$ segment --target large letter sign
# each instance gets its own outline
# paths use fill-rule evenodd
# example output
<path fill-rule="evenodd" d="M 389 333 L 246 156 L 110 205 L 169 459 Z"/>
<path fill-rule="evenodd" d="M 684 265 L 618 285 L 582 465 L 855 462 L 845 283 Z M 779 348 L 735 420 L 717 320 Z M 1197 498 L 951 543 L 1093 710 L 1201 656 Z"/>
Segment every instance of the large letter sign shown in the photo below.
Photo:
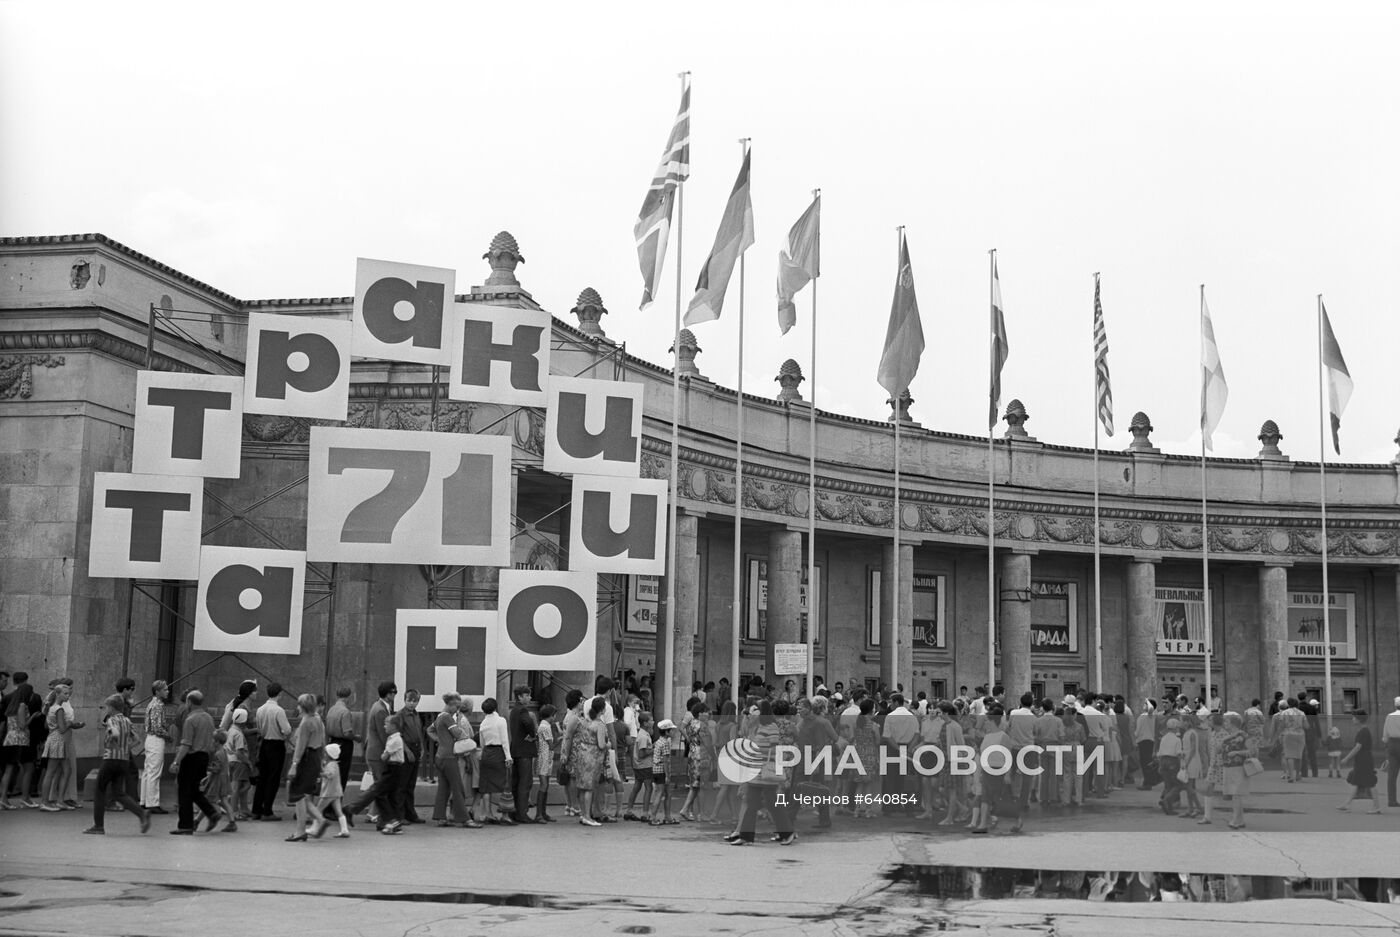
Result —
<path fill-rule="evenodd" d="M 453 315 L 451 352 L 453 357 L 447 395 L 453 399 L 512 405 L 544 407 L 547 403 L 545 385 L 549 370 L 552 317 L 544 311 L 504 307 L 475 303 L 456 303 Z"/>
<path fill-rule="evenodd" d="M 510 499 L 511 441 L 509 437 L 405 431 L 313 427 L 310 438 L 307 555 L 317 561 L 505 566 L 510 562 Z"/>
<path fill-rule="evenodd" d="M 316 418 L 340 421 L 346 419 L 349 393 L 352 325 L 349 321 L 315 317 L 251 313 L 249 317 L 244 388 L 244 411 L 250 413 Z"/>
<path fill-rule="evenodd" d="M 548 408 L 546 412 L 543 467 L 546 472 L 635 477 L 640 475 L 642 404 L 643 386 L 635 383 L 554 376 L 549 379 Z"/>
<path fill-rule="evenodd" d="M 193 649 L 199 650 L 294 655 L 300 653 L 306 554 L 301 552 L 230 547 L 205 546 L 201 548 Z"/>
<path fill-rule="evenodd" d="M 571 569 L 604 573 L 665 574 L 665 523 L 668 495 L 667 481 L 575 475 L 572 488 L 569 565 Z"/>
<path fill-rule="evenodd" d="M 454 301 L 455 273 L 452 269 L 427 267 L 360 258 L 357 262 L 356 287 L 352 319 L 353 327 L 352 351 L 356 356 L 438 365 L 451 365 L 444 327 L 445 313 Z"/>
<path fill-rule="evenodd" d="M 521 570 L 502 570 L 499 579 L 497 666 L 502 669 L 593 670 L 596 660 L 597 576 L 590 572 L 564 572 Z"/>
<path fill-rule="evenodd" d="M 190 580 L 198 579 L 201 526 L 203 514 L 203 478 L 180 476 L 154 476 L 95 472 L 88 576 L 98 577 L 143 578 Z"/>
<path fill-rule="evenodd" d="M 433 713 L 443 710 L 442 694 L 453 690 L 471 699 L 478 707 L 483 699 L 496 695 L 497 676 L 496 649 L 497 613 L 493 611 L 397 609 L 395 632 L 394 681 L 402 690 L 417 689 L 422 695 L 418 711 Z"/>
<path fill-rule="evenodd" d="M 234 376 L 201 375 L 143 370 L 138 372 L 133 445 L 133 471 L 139 474 L 199 476 L 209 478 L 238 478 L 240 473 L 243 403 L 243 378 Z"/>

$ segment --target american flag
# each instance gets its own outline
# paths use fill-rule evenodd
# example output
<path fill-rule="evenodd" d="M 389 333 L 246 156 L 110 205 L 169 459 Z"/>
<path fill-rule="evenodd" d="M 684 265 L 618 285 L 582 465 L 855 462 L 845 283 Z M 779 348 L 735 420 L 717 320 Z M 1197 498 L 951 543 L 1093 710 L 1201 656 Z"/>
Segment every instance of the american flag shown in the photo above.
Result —
<path fill-rule="evenodd" d="M 664 264 L 672 213 L 678 186 L 689 177 L 690 107 L 690 85 L 686 79 L 677 117 L 658 168 L 645 197 L 634 232 L 644 287 L 640 308 L 645 309 L 654 299 Z"/>
<path fill-rule="evenodd" d="M 1112 437 L 1114 431 L 1113 426 L 1112 401 L 1109 366 L 1107 361 L 1108 345 L 1100 297 L 1099 277 L 1096 273 L 1094 295 L 1094 319 L 1093 323 L 1095 362 L 1095 374 L 1097 405 L 1097 417 L 1102 424 L 1108 436 Z"/>

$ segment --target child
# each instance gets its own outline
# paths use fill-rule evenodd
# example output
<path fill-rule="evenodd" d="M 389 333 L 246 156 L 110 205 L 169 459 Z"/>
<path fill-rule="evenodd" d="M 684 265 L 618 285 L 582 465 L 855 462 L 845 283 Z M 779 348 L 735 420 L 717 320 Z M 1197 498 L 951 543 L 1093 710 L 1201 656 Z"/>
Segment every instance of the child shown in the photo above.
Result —
<path fill-rule="evenodd" d="M 536 805 L 536 823 L 556 822 L 554 818 L 549 816 L 547 810 L 549 784 L 554 767 L 554 727 L 551 720 L 557 711 L 556 707 L 547 703 L 540 707 L 538 725 L 536 730 L 537 750 L 535 765 L 539 788 Z"/>
<path fill-rule="evenodd" d="M 653 724 L 653 718 L 650 713 L 642 712 L 637 715 L 638 728 L 632 744 L 632 757 L 635 774 L 633 788 L 629 796 L 624 817 L 627 820 L 639 821 L 644 819 L 632 810 L 639 793 L 643 793 L 643 805 L 649 805 L 652 799 L 653 787 L 653 749 L 651 735 Z"/>
<path fill-rule="evenodd" d="M 223 730 L 216 730 L 214 734 L 215 750 L 209 761 L 205 778 L 201 782 L 200 786 L 209 802 L 221 809 L 230 822 L 221 832 L 237 832 L 236 817 L 232 807 L 230 792 L 230 756 L 227 748 L 228 734 Z"/>
<path fill-rule="evenodd" d="M 671 765 L 671 751 L 674 744 L 672 734 L 676 728 L 673 721 L 666 719 L 657 724 L 657 737 L 652 748 L 652 777 L 656 800 L 652 804 L 648 818 L 652 826 L 667 825 L 678 825 L 679 821 L 672 819 L 669 784 Z M 662 819 L 657 818 L 658 809 L 662 812 Z"/>
<path fill-rule="evenodd" d="M 250 787 L 251 765 L 246 739 L 243 729 L 248 717 L 246 710 L 240 708 L 233 711 L 231 723 L 227 732 L 227 740 L 224 745 L 228 755 L 231 798 L 236 811 L 232 816 L 232 821 L 252 819 L 248 812 L 247 798 Z"/>
<path fill-rule="evenodd" d="M 1340 768 L 1340 761 L 1342 754 L 1341 728 L 1334 725 L 1328 731 L 1326 742 L 1326 750 L 1328 757 L 1328 778 L 1341 777 Z"/>
<path fill-rule="evenodd" d="M 405 769 L 405 748 L 401 733 L 401 717 L 396 714 L 388 717 L 386 721 L 387 736 L 383 752 L 383 791 L 376 797 L 375 804 L 378 813 L 381 833 L 391 835 L 399 833 L 403 825 L 400 818 L 399 797 L 402 773 Z"/>
<path fill-rule="evenodd" d="M 339 744 L 332 742 L 323 747 L 322 754 L 323 762 L 320 775 L 320 785 L 318 809 L 323 816 L 312 833 L 313 838 L 322 838 L 330 822 L 324 817 L 328 808 L 333 808 L 341 829 L 334 838 L 349 838 L 348 822 L 342 806 L 343 792 L 338 762 L 341 752 Z"/>

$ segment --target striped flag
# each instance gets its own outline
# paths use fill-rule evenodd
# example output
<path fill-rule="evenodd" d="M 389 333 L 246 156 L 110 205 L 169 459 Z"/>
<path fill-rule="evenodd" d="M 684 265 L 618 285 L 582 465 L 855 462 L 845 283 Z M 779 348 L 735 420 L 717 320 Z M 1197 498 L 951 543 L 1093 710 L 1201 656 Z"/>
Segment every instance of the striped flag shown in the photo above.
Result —
<path fill-rule="evenodd" d="M 1004 365 L 1009 355 L 1009 344 L 1004 319 L 1001 294 L 997 269 L 995 251 L 992 256 L 991 338 L 990 361 L 989 430 L 995 427 L 998 421 L 998 412 L 1001 394 L 1001 376 Z"/>
<path fill-rule="evenodd" d="M 877 374 L 877 381 L 896 401 L 909 386 L 918 369 L 921 356 L 925 346 L 906 238 L 901 230 L 897 280 L 883 351 Z"/>
<path fill-rule="evenodd" d="M 1221 363 L 1209 310 L 1204 297 L 1204 290 L 1202 286 L 1201 299 L 1201 365 L 1202 373 L 1201 396 L 1201 429 L 1205 448 L 1213 450 L 1212 436 L 1221 419 L 1228 396 L 1228 388 Z"/>
<path fill-rule="evenodd" d="M 729 280 L 739 256 L 754 243 L 753 222 L 749 183 L 751 152 L 746 147 L 742 165 L 729 199 L 717 233 L 714 245 L 702 268 L 695 292 L 683 320 L 687 326 L 720 318 Z"/>
<path fill-rule="evenodd" d="M 1096 273 L 1094 293 L 1094 340 L 1097 417 L 1102 424 L 1108 436 L 1112 437 L 1114 432 L 1113 425 L 1112 402 L 1109 367 L 1107 361 L 1108 345 L 1105 326 L 1101 304 L 1099 278 Z"/>
<path fill-rule="evenodd" d="M 1335 452 L 1340 455 L 1339 432 L 1341 417 L 1352 393 L 1354 385 L 1333 332 L 1325 307 L 1319 296 L 1319 308 L 1321 317 L 1322 333 L 1321 362 L 1326 369 L 1331 430 Z"/>
<path fill-rule="evenodd" d="M 688 78 L 683 89 L 679 111 L 660 164 L 645 197 L 634 232 L 644 287 L 640 308 L 644 310 L 654 299 L 660 280 L 665 258 L 673 208 L 678 186 L 689 177 L 690 109 L 690 88 Z"/>
<path fill-rule="evenodd" d="M 795 295 L 809 282 L 820 275 L 820 195 L 818 194 L 790 231 L 786 245 L 779 255 L 777 284 L 778 318 L 781 333 L 786 334 L 796 323 Z"/>

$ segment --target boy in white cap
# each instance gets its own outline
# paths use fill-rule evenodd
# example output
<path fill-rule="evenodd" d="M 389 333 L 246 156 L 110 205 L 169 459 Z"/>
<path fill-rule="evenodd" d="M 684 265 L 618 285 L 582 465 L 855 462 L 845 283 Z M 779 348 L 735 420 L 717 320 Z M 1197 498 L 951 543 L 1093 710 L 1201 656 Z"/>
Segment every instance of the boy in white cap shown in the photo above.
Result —
<path fill-rule="evenodd" d="M 224 748 L 228 752 L 230 794 L 235 813 L 231 814 L 231 828 L 236 821 L 249 819 L 247 798 L 251 783 L 251 763 L 244 729 L 248 716 L 247 711 L 237 707 L 232 712 Z"/>
<path fill-rule="evenodd" d="M 307 831 L 314 837 L 319 839 L 323 836 L 330 823 L 325 817 L 328 808 L 333 808 L 341 829 L 334 838 L 349 838 L 347 819 L 342 806 L 343 791 L 338 760 L 342 751 L 338 743 L 331 742 L 323 747 L 318 808 L 324 818 Z"/>
<path fill-rule="evenodd" d="M 678 824 L 671 816 L 671 804 L 669 787 L 673 733 L 676 728 L 675 723 L 669 719 L 665 719 L 656 725 L 657 737 L 652 749 L 652 775 L 655 797 L 650 810 L 648 819 L 653 826 Z M 657 819 L 658 808 L 662 813 L 662 817 Z"/>

